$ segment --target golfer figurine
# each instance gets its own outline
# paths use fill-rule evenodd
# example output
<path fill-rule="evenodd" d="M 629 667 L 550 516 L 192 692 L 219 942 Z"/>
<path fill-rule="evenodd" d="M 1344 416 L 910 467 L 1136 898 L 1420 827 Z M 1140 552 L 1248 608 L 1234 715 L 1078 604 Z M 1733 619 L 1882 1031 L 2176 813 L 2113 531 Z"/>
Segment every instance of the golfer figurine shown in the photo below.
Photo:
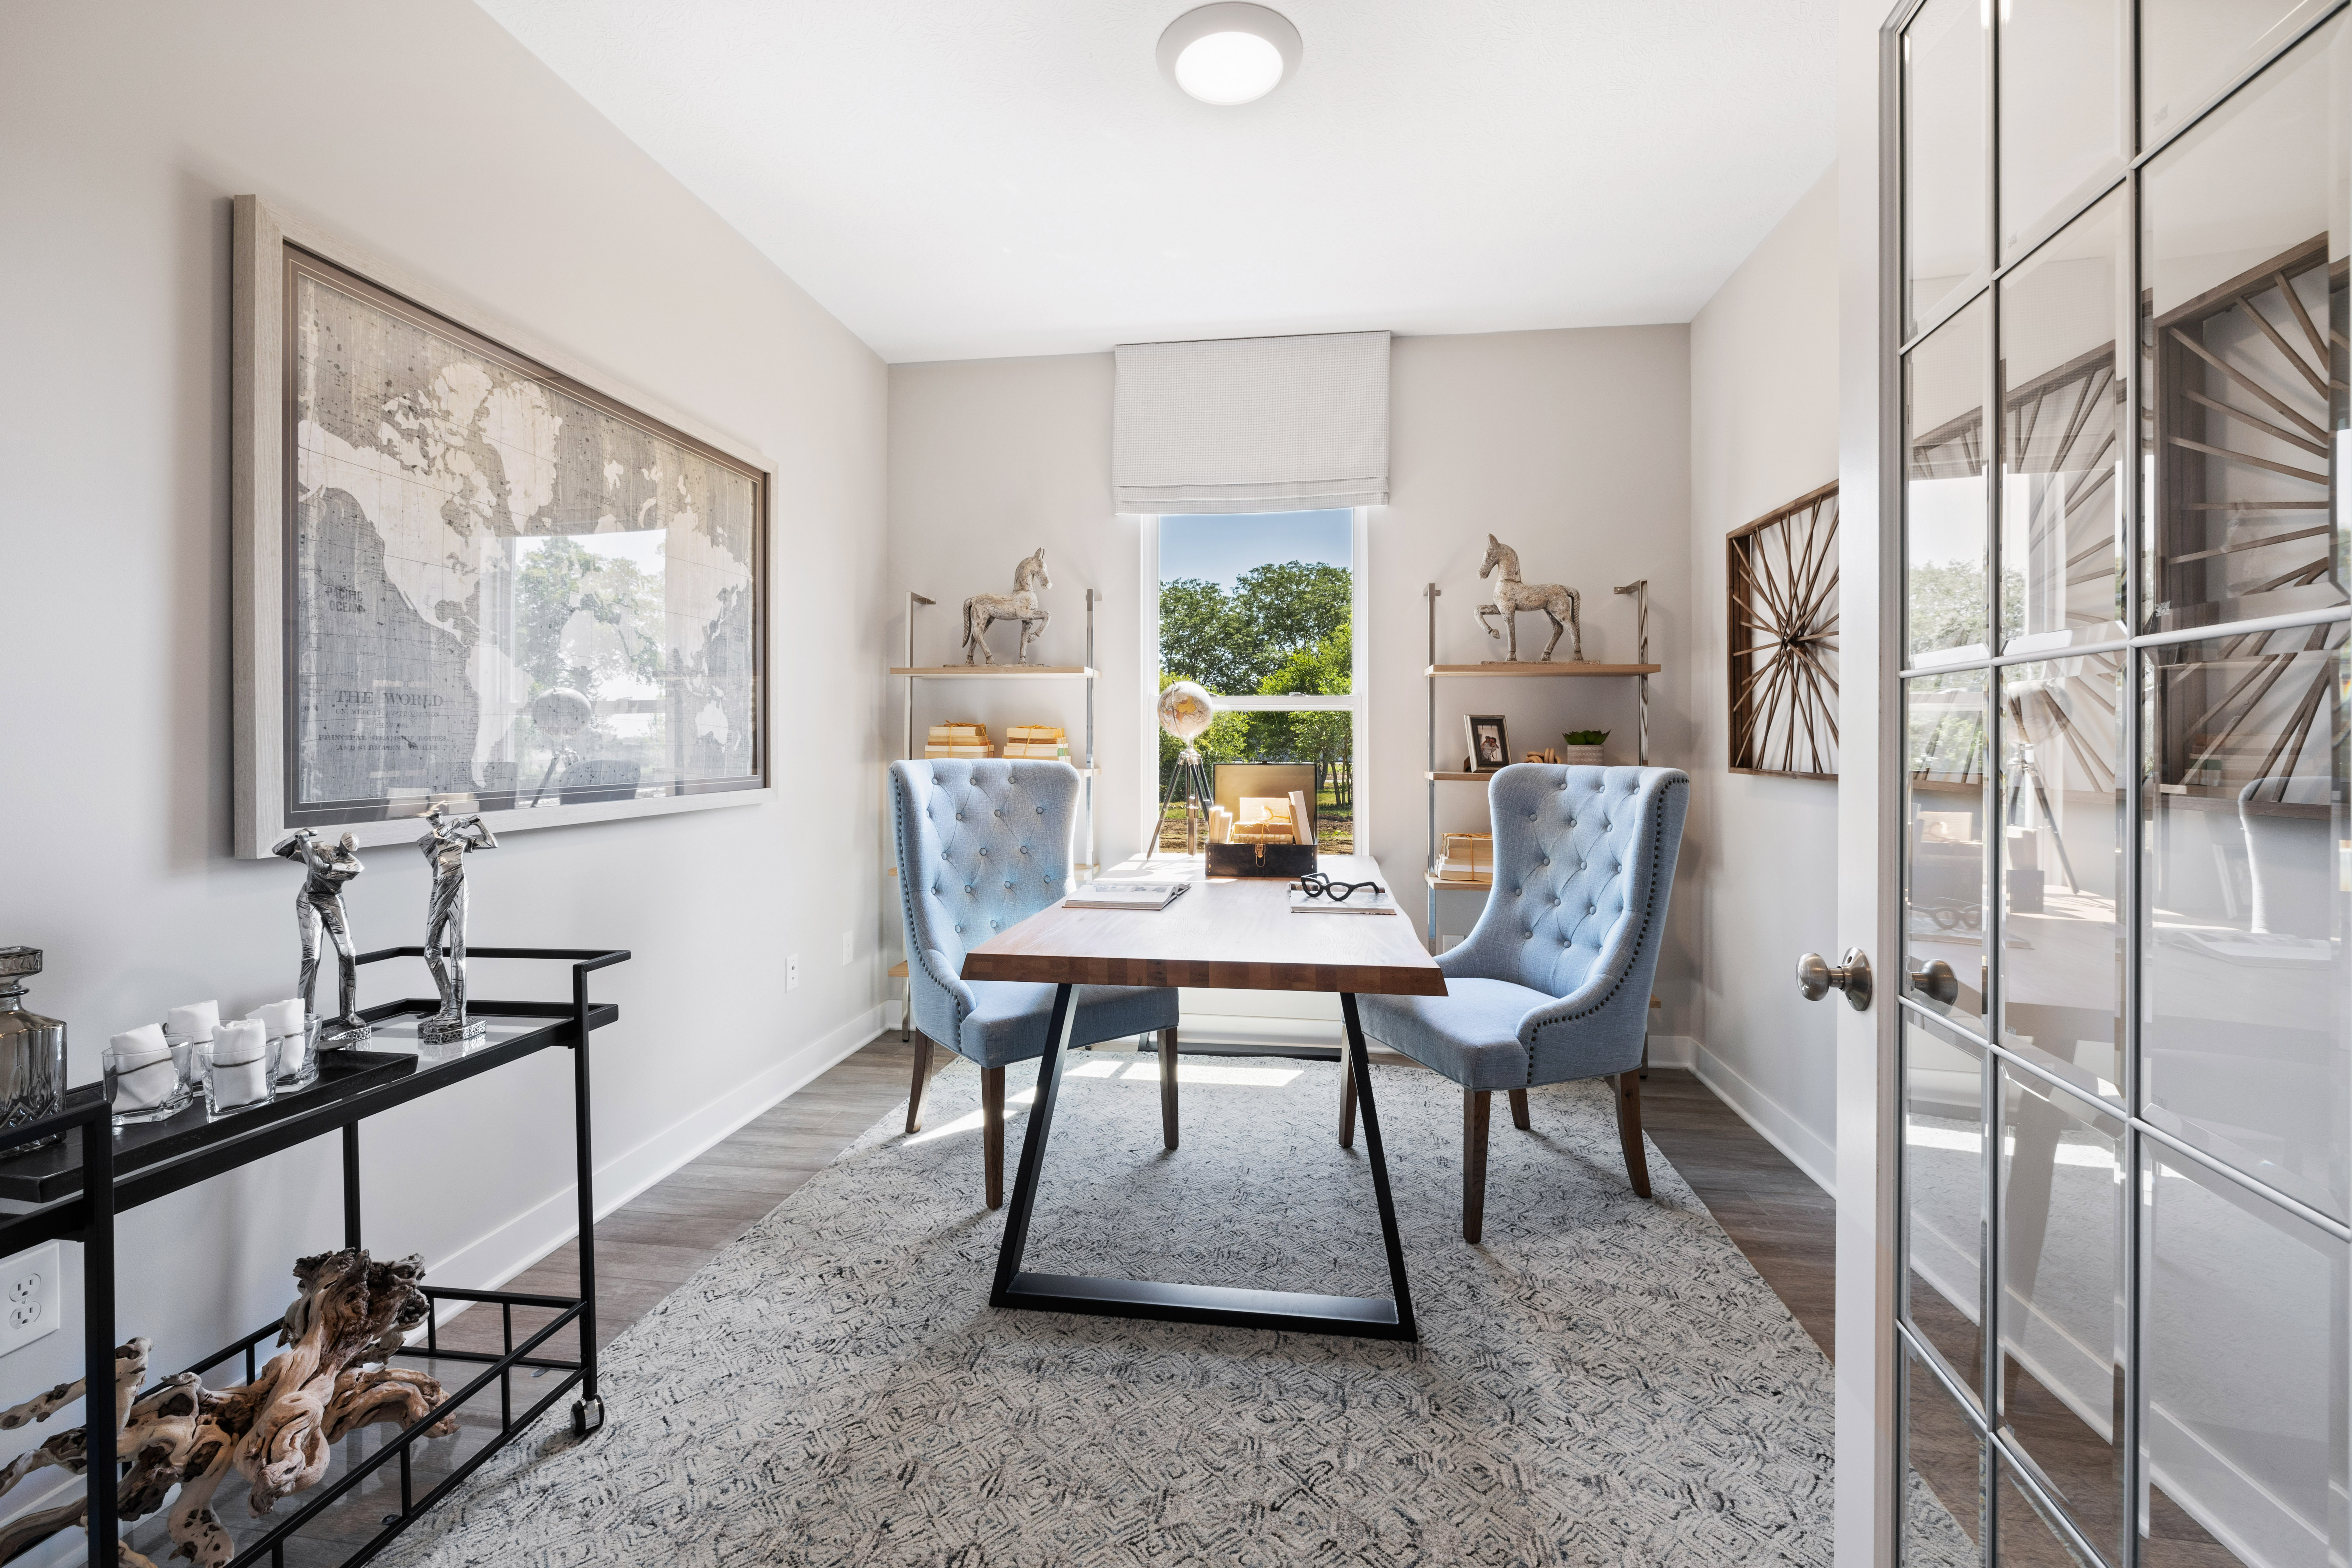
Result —
<path fill-rule="evenodd" d="M 425 946 L 426 961 L 441 997 L 440 1011 L 418 1025 L 418 1040 L 429 1045 L 462 1042 L 480 1037 L 486 1031 L 484 1024 L 466 1017 L 466 942 L 467 900 L 464 857 L 472 851 L 497 847 L 496 839 L 477 815 L 447 816 L 446 805 L 436 799 L 425 816 L 431 830 L 416 843 L 433 870 Z"/>
<path fill-rule="evenodd" d="M 307 876 L 295 901 L 301 955 L 298 990 L 307 1019 L 318 1020 L 314 992 L 321 956 L 321 932 L 333 943 L 339 964 L 339 1014 L 334 1018 L 319 1021 L 318 1049 L 352 1046 L 370 1038 L 372 1027 L 358 1015 L 355 952 L 343 902 L 343 889 L 364 869 L 355 853 L 356 838 L 347 832 L 334 846 L 324 843 L 315 830 L 306 828 L 289 834 L 273 846 L 273 854 L 303 863 Z"/>

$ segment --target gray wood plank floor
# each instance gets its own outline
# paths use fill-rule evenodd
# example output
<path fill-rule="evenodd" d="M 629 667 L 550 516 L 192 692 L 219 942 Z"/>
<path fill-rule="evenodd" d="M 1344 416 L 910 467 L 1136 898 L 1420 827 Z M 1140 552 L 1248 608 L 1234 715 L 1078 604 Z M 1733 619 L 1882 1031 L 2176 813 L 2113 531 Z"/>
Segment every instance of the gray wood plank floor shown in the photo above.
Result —
<path fill-rule="evenodd" d="M 596 1330 L 599 1345 L 610 1341 L 761 1218 L 907 1094 L 911 1047 L 886 1032 L 695 1160 L 597 1224 Z M 1826 1354 L 1832 1348 L 1834 1202 L 1686 1070 L 1654 1068 L 1643 1086 L 1644 1128 Z M 577 1244 L 567 1244 L 505 1287 L 517 1292 L 570 1295 L 577 1289 Z M 442 1342 L 459 1348 L 498 1350 L 502 1328 L 495 1311 L 475 1308 L 441 1330 Z M 546 1319 L 520 1310 L 514 1316 L 519 1336 Z M 569 1352 L 577 1340 L 569 1328 L 550 1342 Z M 934 1068 L 943 1068 L 953 1058 L 937 1050 Z"/>

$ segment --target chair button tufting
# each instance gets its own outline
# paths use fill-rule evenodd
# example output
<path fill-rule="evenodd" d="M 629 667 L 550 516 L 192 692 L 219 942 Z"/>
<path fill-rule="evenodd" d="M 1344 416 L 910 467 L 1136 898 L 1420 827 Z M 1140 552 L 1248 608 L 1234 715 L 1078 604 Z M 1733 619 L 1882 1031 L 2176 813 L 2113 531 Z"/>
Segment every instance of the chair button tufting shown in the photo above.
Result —
<path fill-rule="evenodd" d="M 964 815 L 960 812 L 956 814 L 955 819 L 960 822 L 964 820 Z"/>

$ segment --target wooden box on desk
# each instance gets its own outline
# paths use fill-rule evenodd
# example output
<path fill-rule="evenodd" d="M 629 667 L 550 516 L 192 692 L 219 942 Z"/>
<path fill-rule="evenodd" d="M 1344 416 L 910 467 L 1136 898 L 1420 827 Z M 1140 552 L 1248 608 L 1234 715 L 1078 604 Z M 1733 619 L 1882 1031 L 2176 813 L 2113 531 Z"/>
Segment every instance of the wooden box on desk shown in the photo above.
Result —
<path fill-rule="evenodd" d="M 1296 879 L 1317 870 L 1317 847 L 1311 844 L 1258 842 L 1224 844 L 1212 843 L 1206 846 L 1206 874 L 1211 877 Z"/>

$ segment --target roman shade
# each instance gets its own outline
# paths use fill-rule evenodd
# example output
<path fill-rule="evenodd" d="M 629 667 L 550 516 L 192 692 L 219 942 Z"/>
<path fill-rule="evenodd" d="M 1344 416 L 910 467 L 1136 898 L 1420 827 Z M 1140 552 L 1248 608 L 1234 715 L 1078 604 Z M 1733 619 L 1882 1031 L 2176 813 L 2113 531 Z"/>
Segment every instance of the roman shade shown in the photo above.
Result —
<path fill-rule="evenodd" d="M 1388 500 L 1390 332 L 1363 332 L 1118 345 L 1111 470 L 1117 510 L 1144 513 L 1247 513 L 1383 504 Z"/>

